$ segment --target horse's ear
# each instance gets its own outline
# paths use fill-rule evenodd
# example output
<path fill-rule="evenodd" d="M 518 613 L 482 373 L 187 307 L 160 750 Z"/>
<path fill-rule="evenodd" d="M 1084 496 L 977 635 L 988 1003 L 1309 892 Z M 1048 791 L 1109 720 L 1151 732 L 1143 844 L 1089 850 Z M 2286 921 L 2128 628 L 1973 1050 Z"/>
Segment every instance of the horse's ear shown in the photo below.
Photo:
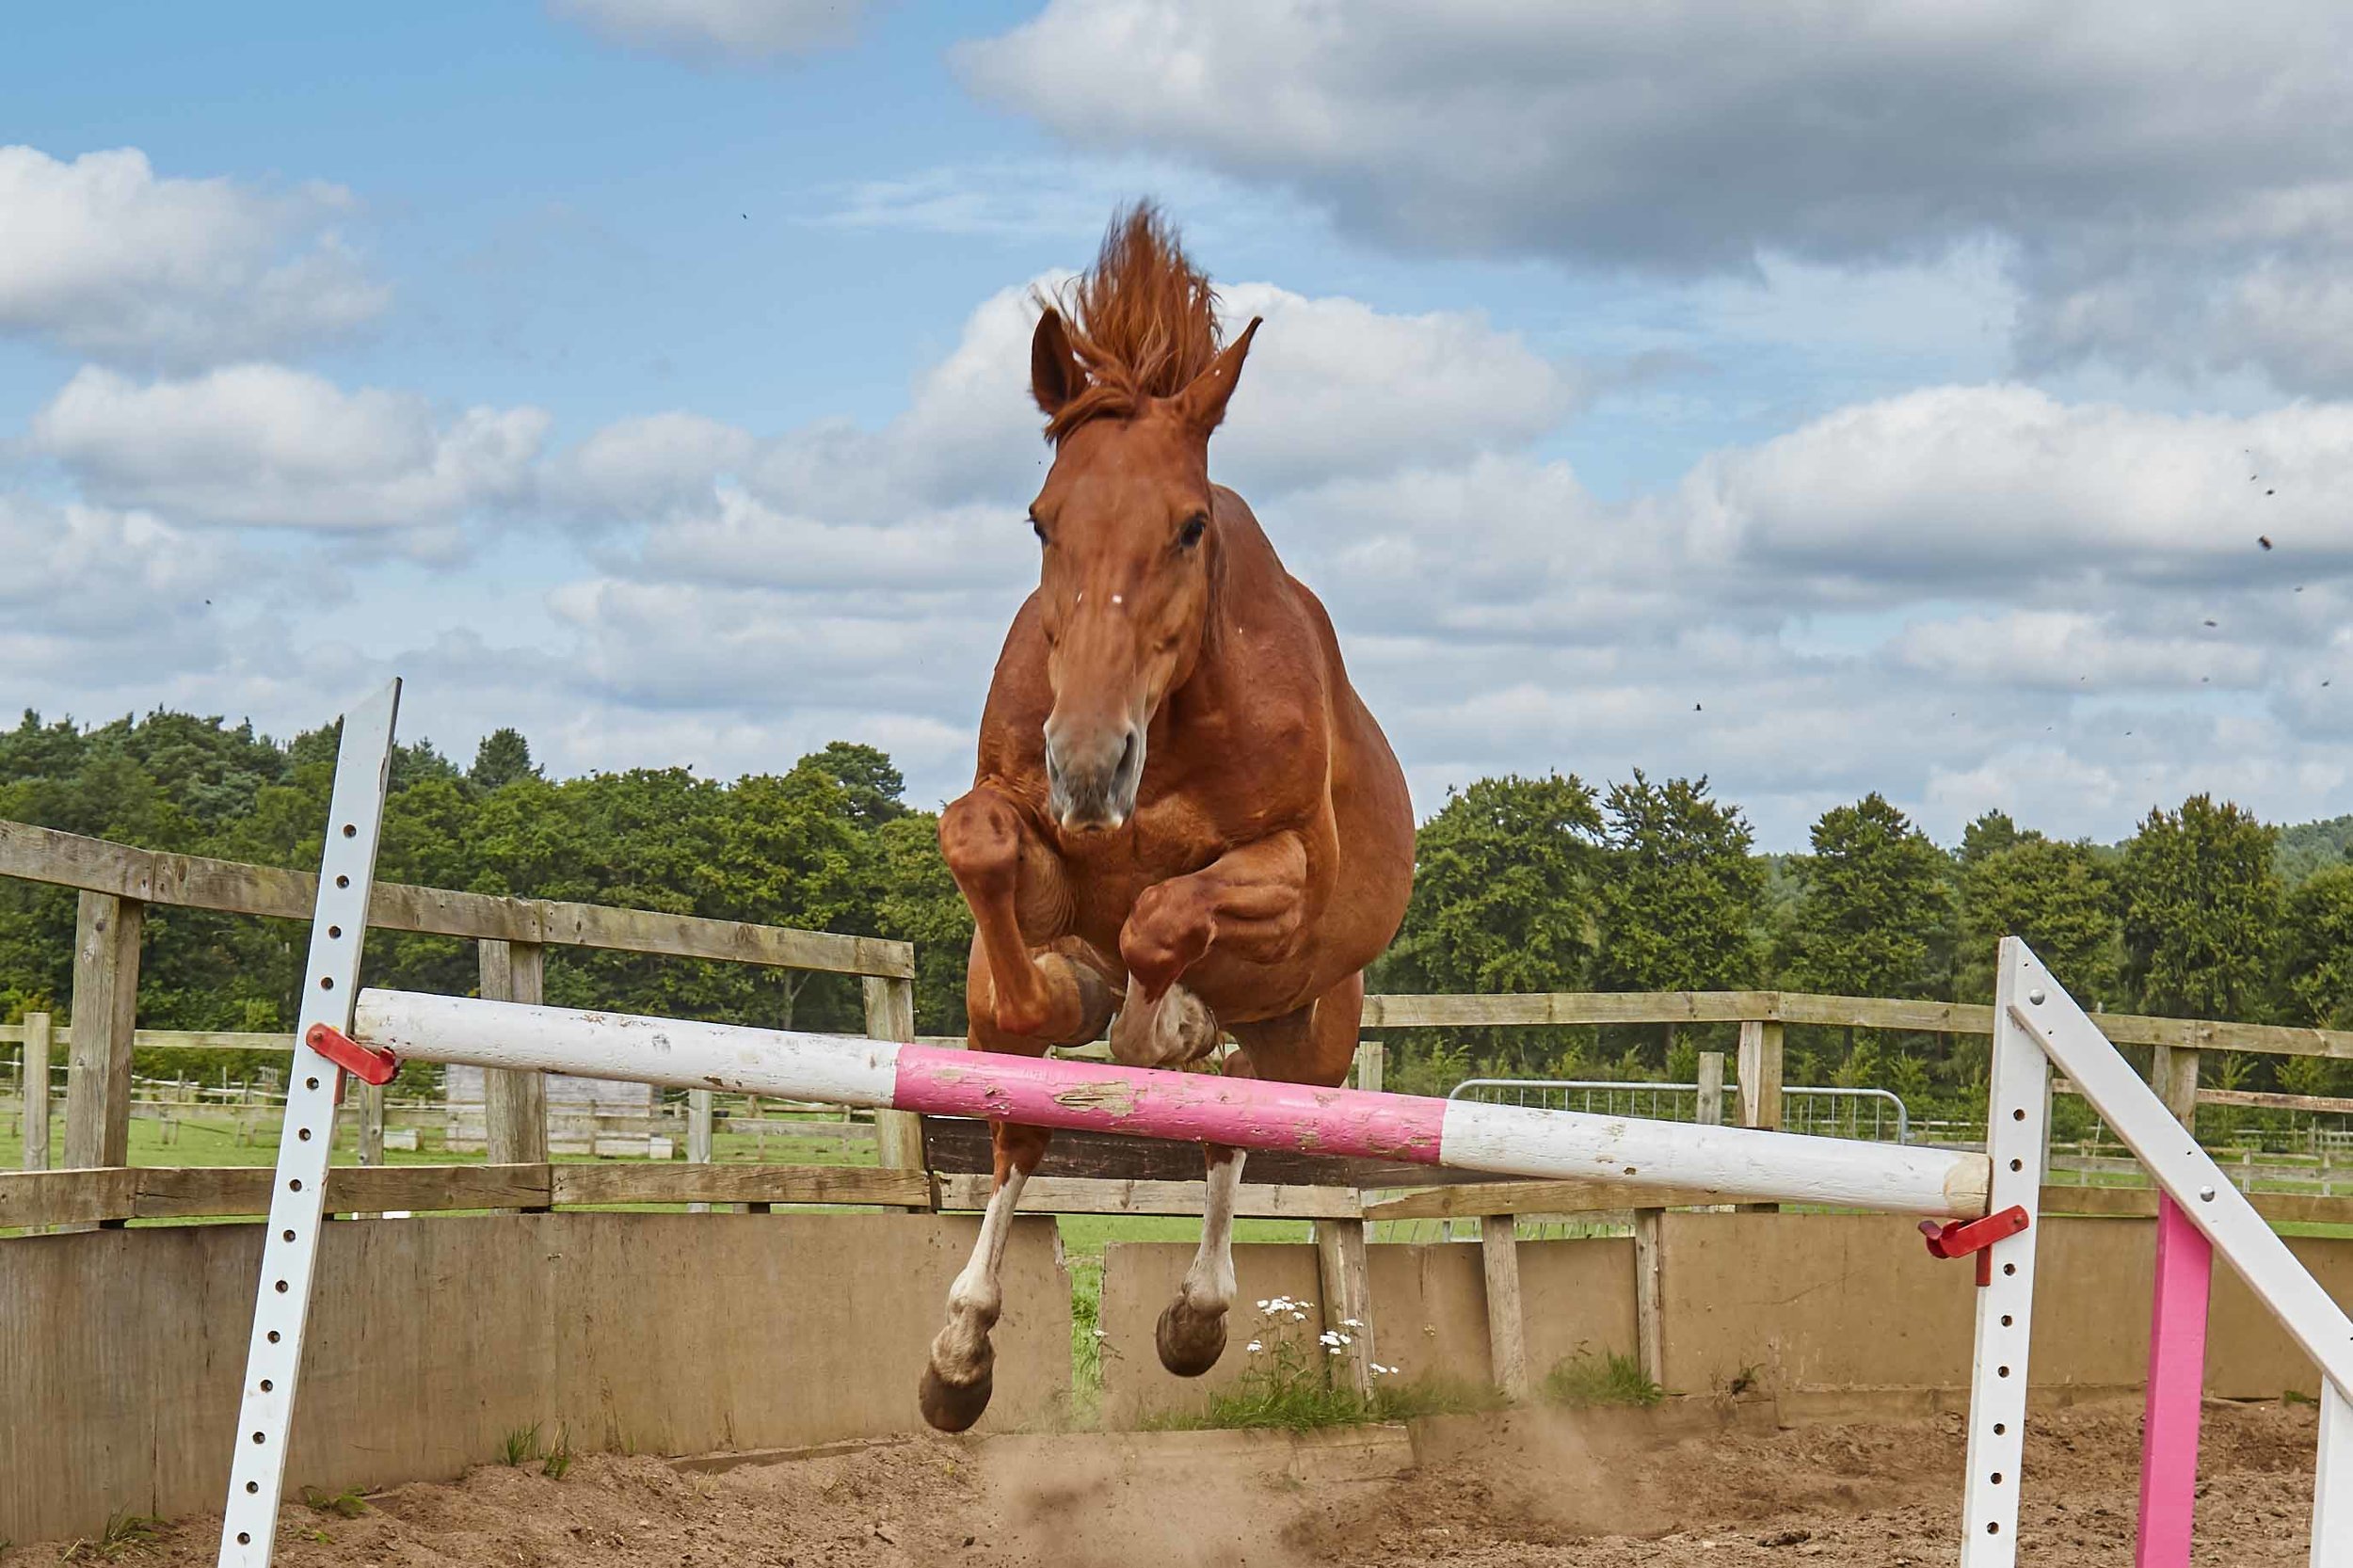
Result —
<path fill-rule="evenodd" d="M 1172 400 L 1179 414 L 1206 438 L 1219 426 L 1262 318 L 1254 317 L 1241 335 Z"/>
<path fill-rule="evenodd" d="M 1032 396 L 1043 412 L 1050 419 L 1085 388 L 1088 376 L 1071 347 L 1065 324 L 1058 311 L 1050 307 L 1045 310 L 1032 335 Z"/>

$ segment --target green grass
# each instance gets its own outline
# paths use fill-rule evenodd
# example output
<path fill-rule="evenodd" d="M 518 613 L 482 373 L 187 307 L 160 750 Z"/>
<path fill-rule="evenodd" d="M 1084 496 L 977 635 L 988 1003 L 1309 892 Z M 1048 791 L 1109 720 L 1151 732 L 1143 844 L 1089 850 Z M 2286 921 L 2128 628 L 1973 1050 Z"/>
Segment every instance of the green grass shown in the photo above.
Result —
<path fill-rule="evenodd" d="M 344 1518 L 357 1518 L 370 1511 L 359 1487 L 331 1495 L 306 1485 L 301 1492 L 302 1501 L 313 1511 Z"/>
<path fill-rule="evenodd" d="M 251 1143 L 238 1143 L 234 1117 L 223 1109 L 194 1119 L 177 1119 L 175 1141 L 167 1144 L 162 1120 L 138 1116 L 130 1121 L 129 1163 L 135 1166 L 236 1167 L 275 1164 L 281 1112 L 271 1107 L 258 1109 Z M 872 1145 L 845 1145 L 829 1139 L 794 1138 L 779 1131 L 764 1138 L 767 1163 L 814 1165 L 871 1165 L 875 1160 Z M 454 1152 L 441 1147 L 437 1128 L 425 1128 L 417 1150 L 387 1149 L 386 1165 L 472 1164 L 485 1161 L 482 1151 Z M 714 1162 L 753 1162 L 761 1153 L 763 1139 L 752 1133 L 717 1133 L 713 1138 Z M 24 1144 L 14 1104 L 0 1113 L 0 1170 L 21 1169 Z M 357 1113 L 348 1104 L 338 1112 L 333 1164 L 357 1164 Z M 51 1169 L 63 1166 L 63 1104 L 56 1100 L 52 1109 Z M 598 1163 L 600 1156 L 557 1155 L 556 1162 Z"/>
<path fill-rule="evenodd" d="M 1433 1416 L 1465 1414 L 1502 1408 L 1506 1401 L 1495 1389 L 1452 1380 L 1428 1379 L 1378 1384 L 1369 1398 L 1308 1378 L 1292 1381 L 1255 1379 L 1245 1372 L 1242 1386 L 1212 1395 L 1202 1411 L 1162 1413 L 1145 1418 L 1144 1430 L 1280 1430 L 1297 1432 L 1377 1423 L 1401 1422 Z"/>
<path fill-rule="evenodd" d="M 1105 1247 L 1112 1241 L 1198 1241 L 1200 1220 L 1176 1216 L 1061 1215 L 1056 1218 L 1072 1288 L 1072 1371 L 1069 1416 L 1072 1426 L 1090 1427 L 1098 1421 L 1102 1385 L 1102 1340 L 1100 1336 L 1100 1304 Z M 1313 1238 L 1307 1222 L 1243 1219 L 1234 1223 L 1234 1240 L 1239 1242 L 1305 1242 Z"/>
<path fill-rule="evenodd" d="M 1644 1376 L 1635 1357 L 1615 1352 L 1593 1353 L 1583 1350 L 1555 1365 L 1545 1378 L 1539 1392 L 1545 1400 L 1572 1408 L 1601 1406 L 1649 1406 L 1657 1404 L 1664 1396 L 1660 1386 Z"/>
<path fill-rule="evenodd" d="M 1376 1363 L 1372 1392 L 1364 1395 L 1336 1377 L 1340 1353 L 1335 1340 L 1347 1327 L 1316 1335 L 1306 1325 L 1316 1320 L 1310 1304 L 1278 1298 L 1258 1309 L 1248 1341 L 1237 1347 L 1249 1358 L 1234 1385 L 1210 1394 L 1203 1410 L 1163 1413 L 1145 1421 L 1148 1430 L 1222 1429 L 1306 1431 L 1498 1408 L 1504 1401 L 1495 1389 L 1436 1378 L 1406 1382 Z"/>
<path fill-rule="evenodd" d="M 511 1430 L 503 1437 L 501 1457 L 502 1463 L 511 1467 L 519 1466 L 529 1461 L 540 1458 L 538 1425 L 535 1423 L 529 1427 Z"/>
<path fill-rule="evenodd" d="M 64 1564 L 104 1560 L 113 1562 L 131 1551 L 142 1549 L 161 1540 L 170 1528 L 160 1518 L 124 1512 L 113 1514 L 97 1539 L 79 1538 L 67 1545 L 57 1560 Z"/>

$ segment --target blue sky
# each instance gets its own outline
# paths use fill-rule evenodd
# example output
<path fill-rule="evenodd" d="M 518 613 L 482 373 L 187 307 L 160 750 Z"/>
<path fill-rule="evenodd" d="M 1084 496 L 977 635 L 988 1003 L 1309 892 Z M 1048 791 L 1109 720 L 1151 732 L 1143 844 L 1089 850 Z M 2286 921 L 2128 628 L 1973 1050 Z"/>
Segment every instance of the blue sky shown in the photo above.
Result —
<path fill-rule="evenodd" d="M 2281 820 L 2353 809 L 2353 158 L 2345 15 L 2321 6 L 2252 28 L 2198 8 L 1857 5 L 1715 16 L 1660 5 L 1591 13 L 1490 1 L 1434 24 L 1421 8 L 1082 0 L 952 8 L 772 0 L 567 0 L 542 7 L 281 8 L 47 8 L 15 18 L 1 72 L 0 449 L 0 701 L 94 720 L 164 704 L 306 727 L 389 672 L 410 677 L 409 728 L 463 758 L 487 728 L 515 722 L 558 771 L 684 761 L 716 774 L 776 768 L 837 734 L 889 746 L 925 801 L 959 790 L 988 660 L 1035 564 L 1019 514 L 1044 454 L 1023 398 L 1027 287 L 1084 264 L 1115 202 L 1156 194 L 1235 305 L 1270 317 L 1213 460 L 1326 600 L 1428 811 L 1454 782 L 1498 769 L 1707 774 L 1783 849 L 1826 807 L 1878 788 L 1945 840 L 1990 805 L 2061 833 L 2121 837 L 2147 808 L 2209 788 Z"/>

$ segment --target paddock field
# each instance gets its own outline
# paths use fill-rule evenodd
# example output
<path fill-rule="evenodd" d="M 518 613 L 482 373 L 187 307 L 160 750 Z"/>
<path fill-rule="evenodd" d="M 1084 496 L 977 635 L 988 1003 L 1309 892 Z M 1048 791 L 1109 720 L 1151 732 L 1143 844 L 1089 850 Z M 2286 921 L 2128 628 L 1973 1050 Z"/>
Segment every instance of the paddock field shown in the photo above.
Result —
<path fill-rule="evenodd" d="M 281 1515 L 278 1560 L 288 1568 L 656 1564 L 703 1568 L 1673 1568 L 1800 1562 L 1828 1568 L 1926 1568 L 1956 1562 L 1962 1434 L 1959 1416 L 1781 1428 L 1765 1402 L 1743 1409 L 1692 1400 L 1654 1411 L 1525 1411 L 1310 1434 L 1209 1432 L 920 1437 L 842 1445 L 747 1463 L 584 1456 L 553 1480 L 537 1464 L 480 1466 L 454 1484 L 413 1483 L 321 1509 L 294 1503 Z M 2299 1568 L 2305 1560 L 2315 1422 L 2310 1405 L 2209 1402 L 2199 1512 L 2199 1559 L 2244 1568 Z M 2121 1568 L 2131 1560 L 2137 1473 L 2137 1411 L 2115 1402 L 2052 1412 L 2031 1427 L 2021 1547 L 2037 1568 Z M 0 1568 L 108 1560 L 192 1568 L 213 1561 L 216 1518 L 199 1515 L 170 1522 L 147 1541 L 21 1544 L 0 1551 Z"/>

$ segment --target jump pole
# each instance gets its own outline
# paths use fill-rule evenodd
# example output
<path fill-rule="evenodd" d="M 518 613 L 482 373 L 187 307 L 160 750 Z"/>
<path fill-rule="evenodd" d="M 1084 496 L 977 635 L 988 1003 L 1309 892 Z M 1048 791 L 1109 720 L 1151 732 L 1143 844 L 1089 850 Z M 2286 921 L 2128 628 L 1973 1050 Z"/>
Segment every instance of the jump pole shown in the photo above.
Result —
<path fill-rule="evenodd" d="M 2001 943 L 1986 1154 L 1977 1154 L 997 1055 L 841 1037 L 356 988 L 399 691 L 398 682 L 345 716 L 341 743 L 218 1561 L 225 1568 L 264 1568 L 270 1560 L 316 1250 L 333 1121 L 345 1070 L 382 1082 L 403 1058 L 572 1074 L 1229 1144 L 1378 1157 L 1510 1176 L 1595 1180 L 1923 1215 L 1932 1253 L 1977 1257 L 1977 1281 L 1961 1568 L 2013 1568 L 2041 1183 L 2044 1169 L 2050 1074 L 2056 1064 L 2146 1167 L 2184 1223 L 2233 1266 L 2323 1372 L 2312 1550 L 2313 1568 L 2343 1568 L 2353 1553 L 2353 1324 L 2018 938 Z M 2174 1387 L 2185 1375 L 2189 1327 L 2203 1340 L 2203 1313 L 2178 1306 L 2192 1272 L 2162 1269 L 2151 1363 Z M 2143 1533 L 2142 1568 L 2171 1567 L 2149 1543 L 2187 1542 L 2185 1506 Z M 2143 1458 L 2163 1461 L 2162 1487 L 2183 1473 L 2178 1423 Z"/>
<path fill-rule="evenodd" d="M 1953 1220 L 1984 1213 L 1989 1160 L 1980 1154 L 1185 1073 L 387 990 L 360 993 L 354 1039 L 359 1048 L 408 1060 L 619 1079 L 653 1084 L 1236 1146 L 1389 1160 L 1511 1176 L 1602 1179 L 1627 1185 L 1700 1189 L 1728 1201 L 1771 1199 Z"/>

